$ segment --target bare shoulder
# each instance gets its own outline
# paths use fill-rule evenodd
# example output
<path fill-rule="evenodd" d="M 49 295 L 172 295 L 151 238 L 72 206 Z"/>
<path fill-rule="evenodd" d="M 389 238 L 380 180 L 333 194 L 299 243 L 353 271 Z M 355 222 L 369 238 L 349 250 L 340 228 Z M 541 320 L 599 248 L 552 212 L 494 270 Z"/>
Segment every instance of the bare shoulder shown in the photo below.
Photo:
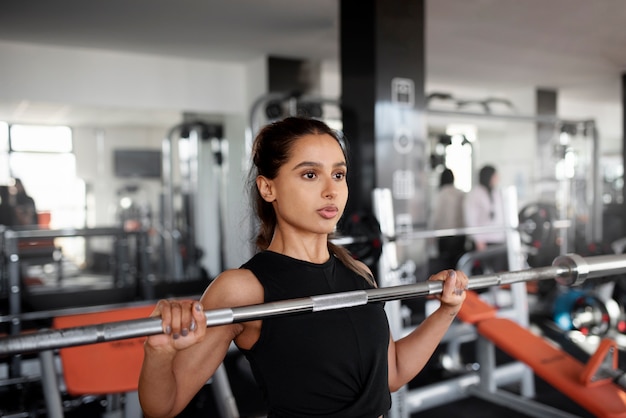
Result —
<path fill-rule="evenodd" d="M 202 297 L 202 302 L 205 309 L 242 306 L 262 303 L 264 300 L 264 292 L 262 286 L 256 277 L 250 270 L 244 269 L 231 269 L 223 272 L 216 277 L 207 288 Z"/>

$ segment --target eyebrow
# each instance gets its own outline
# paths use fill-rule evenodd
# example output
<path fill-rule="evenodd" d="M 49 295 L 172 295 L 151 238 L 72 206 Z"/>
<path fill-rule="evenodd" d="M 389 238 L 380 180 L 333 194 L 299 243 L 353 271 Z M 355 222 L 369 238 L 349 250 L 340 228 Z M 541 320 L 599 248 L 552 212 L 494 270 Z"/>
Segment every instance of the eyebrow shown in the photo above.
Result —
<path fill-rule="evenodd" d="M 294 170 L 301 169 L 299 168 L 306 167 L 318 167 L 322 166 L 322 164 L 318 162 L 308 161 L 303 161 L 296 165 L 293 169 Z M 342 161 L 337 163 L 333 164 L 333 168 L 342 167 L 347 167 L 347 163 L 344 161 Z"/>

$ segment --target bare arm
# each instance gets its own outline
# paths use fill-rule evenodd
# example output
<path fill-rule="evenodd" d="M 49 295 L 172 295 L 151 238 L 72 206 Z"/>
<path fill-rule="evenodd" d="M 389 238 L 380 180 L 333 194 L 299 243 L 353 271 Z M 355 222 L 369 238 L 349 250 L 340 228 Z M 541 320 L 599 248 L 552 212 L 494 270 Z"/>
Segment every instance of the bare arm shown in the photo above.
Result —
<path fill-rule="evenodd" d="M 149 337 L 146 342 L 144 360 L 139 380 L 139 398 L 145 418 L 173 417 L 180 413 L 213 374 L 225 357 L 232 341 L 245 331 L 247 324 L 233 324 L 206 328 L 203 310 L 240 306 L 257 303 L 263 300 L 262 288 L 252 273 L 247 270 L 230 270 L 223 273 L 210 284 L 199 302 L 190 300 L 178 301 L 159 301 L 152 316 L 162 316 L 164 333 Z"/>
<path fill-rule="evenodd" d="M 413 332 L 397 341 L 390 339 L 388 355 L 389 371 L 389 386 L 391 391 L 395 391 L 413 379 L 425 366 L 456 316 L 465 298 L 465 291 L 455 293 L 455 289 L 465 289 L 467 285 L 467 278 L 463 272 L 459 271 L 446 270 L 431 276 L 429 280 L 439 280 L 444 281 L 443 290 L 438 298 L 441 302 L 441 306 L 424 320 Z"/>

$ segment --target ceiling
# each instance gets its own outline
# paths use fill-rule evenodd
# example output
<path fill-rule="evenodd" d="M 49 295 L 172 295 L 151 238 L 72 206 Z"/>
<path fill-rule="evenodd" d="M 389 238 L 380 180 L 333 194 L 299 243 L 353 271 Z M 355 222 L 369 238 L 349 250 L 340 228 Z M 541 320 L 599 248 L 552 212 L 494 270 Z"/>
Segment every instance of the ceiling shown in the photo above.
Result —
<path fill-rule="evenodd" d="M 621 76 L 626 69 L 626 5 L 622 0 L 426 0 L 426 91 L 484 88 L 495 93 L 517 88 L 540 87 L 557 89 L 559 96 L 593 103 L 621 106 Z M 114 0 L 86 2 L 82 0 L 3 0 L 0 10 L 0 40 L 82 48 L 90 48 L 201 59 L 238 62 L 266 55 L 327 60 L 339 64 L 339 0 Z M 0 119 L 17 112 L 25 119 L 47 112 L 62 112 L 66 120 L 95 117 L 116 120 L 125 116 L 119 109 L 80 109 L 64 106 L 50 110 L 49 104 L 2 103 L 0 94 Z"/>

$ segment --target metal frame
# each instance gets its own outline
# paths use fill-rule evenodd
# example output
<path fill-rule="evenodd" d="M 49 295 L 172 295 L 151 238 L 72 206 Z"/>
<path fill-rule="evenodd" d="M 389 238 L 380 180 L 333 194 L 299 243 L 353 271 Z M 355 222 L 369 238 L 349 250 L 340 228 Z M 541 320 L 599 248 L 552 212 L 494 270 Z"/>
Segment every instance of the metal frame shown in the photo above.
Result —
<path fill-rule="evenodd" d="M 85 237 L 112 236 L 117 238 L 116 247 L 116 254 L 118 258 L 115 273 L 119 286 L 124 285 L 123 281 L 128 272 L 129 264 L 125 253 L 120 249 L 127 247 L 127 238 L 133 236 L 137 238 L 138 254 L 138 261 L 140 268 L 140 274 L 137 278 L 142 284 L 142 291 L 146 292 L 151 290 L 147 284 L 151 273 L 149 269 L 148 254 L 150 250 L 147 241 L 147 231 L 126 231 L 122 229 L 113 227 L 85 228 L 42 229 L 20 228 L 13 229 L 0 226 L 0 250 L 2 254 L 2 265 L 0 265 L 0 279 L 4 283 L 0 284 L 0 288 L 6 286 L 8 297 L 8 303 L 10 322 L 10 335 L 19 335 L 22 329 L 22 320 L 20 315 L 22 311 L 21 301 L 22 297 L 22 285 L 20 277 L 20 252 L 18 244 L 22 240 L 34 239 L 68 237 Z M 10 374 L 13 378 L 21 375 L 21 354 L 17 353 L 10 361 Z M 146 294 L 145 297 L 151 297 L 151 294 Z"/>
<path fill-rule="evenodd" d="M 441 342 L 448 343 L 448 353 L 454 360 L 460 337 L 464 342 L 476 340 L 480 372 L 467 372 L 459 377 L 409 390 L 406 386 L 392 394 L 392 407 L 388 414 L 389 418 L 407 418 L 412 414 L 470 396 L 477 396 L 500 405 L 506 398 L 509 407 L 539 418 L 550 417 L 571 418 L 572 416 L 545 405 L 531 401 L 535 394 L 534 374 L 531 368 L 518 360 L 497 368 L 495 362 L 495 345 L 479 336 L 472 325 L 454 322 Z M 431 231 L 411 231 L 396 237 L 392 205 L 391 192 L 387 189 L 374 190 L 374 200 L 377 204 L 376 211 L 383 233 L 390 241 L 385 243 L 379 267 L 379 274 L 383 285 L 398 283 L 394 273 L 399 267 L 395 253 L 395 241 L 427 238 L 493 231 L 505 231 L 506 245 L 490 251 L 506 254 L 510 270 L 520 270 L 527 266 L 522 251 L 517 203 L 517 193 L 514 187 L 503 189 L 504 221 L 503 226 L 465 228 Z M 511 284 L 512 307 L 498 310 L 498 316 L 510 318 L 524 327 L 529 324 L 526 286 L 522 281 Z M 403 327 L 400 305 L 397 301 L 386 305 L 392 331 L 395 336 L 405 335 L 412 331 Z M 562 285 L 579 285 L 586 279 L 589 269 L 581 263 L 580 276 L 561 280 Z M 553 265 L 566 264 L 578 272 L 574 266 L 580 259 L 578 255 L 558 256 Z M 521 396 L 499 390 L 500 386 L 518 382 Z M 457 267 L 463 270 L 463 264 L 483 255 L 480 251 L 466 254 Z M 565 229 L 571 225 L 569 221 L 560 221 L 557 227 Z M 480 276 L 469 278 L 471 282 Z"/>

